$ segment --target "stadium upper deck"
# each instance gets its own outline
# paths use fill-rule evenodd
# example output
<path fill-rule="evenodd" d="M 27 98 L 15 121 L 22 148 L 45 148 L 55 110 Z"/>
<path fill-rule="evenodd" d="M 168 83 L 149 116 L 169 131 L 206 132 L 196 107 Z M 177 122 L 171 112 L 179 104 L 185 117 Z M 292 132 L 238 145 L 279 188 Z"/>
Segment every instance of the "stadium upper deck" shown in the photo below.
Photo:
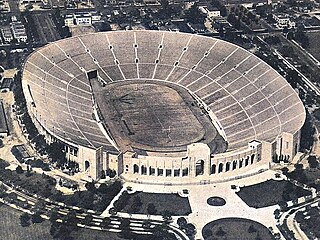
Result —
<path fill-rule="evenodd" d="M 299 130 L 304 122 L 305 114 L 304 108 L 297 94 L 290 86 L 285 79 L 269 66 L 251 53 L 233 44 L 218 39 L 175 32 L 149 31 L 119 31 L 92 34 L 64 39 L 50 44 L 34 52 L 28 59 L 24 67 L 23 79 L 36 108 L 36 117 L 47 130 L 59 137 L 80 145 L 95 148 L 102 146 L 107 150 L 117 152 L 117 148 L 107 139 L 95 119 L 93 112 L 93 104 L 91 87 L 86 73 L 93 70 L 97 70 L 100 77 L 107 83 L 117 81 L 142 79 L 166 81 L 183 87 L 200 98 L 208 110 L 212 111 L 220 125 L 228 143 L 228 150 L 233 150 L 245 146 L 252 140 L 258 140 L 273 142 L 284 132 L 294 134 Z"/>

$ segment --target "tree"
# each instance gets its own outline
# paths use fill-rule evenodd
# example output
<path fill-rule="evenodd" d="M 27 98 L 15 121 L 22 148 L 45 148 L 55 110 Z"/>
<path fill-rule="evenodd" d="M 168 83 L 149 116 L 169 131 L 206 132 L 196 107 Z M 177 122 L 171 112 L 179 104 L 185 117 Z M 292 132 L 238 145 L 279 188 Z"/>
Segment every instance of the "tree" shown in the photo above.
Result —
<path fill-rule="evenodd" d="M 164 210 L 166 211 L 162 212 L 162 216 L 166 224 L 170 223 L 172 220 L 172 216 L 171 212 L 168 211 L 168 210 Z"/>
<path fill-rule="evenodd" d="M 43 222 L 44 219 L 41 217 L 40 212 L 36 212 L 32 215 L 31 219 L 33 224 L 34 223 L 39 223 Z"/>
<path fill-rule="evenodd" d="M 196 233 L 196 229 L 194 225 L 190 223 L 188 223 L 185 228 L 186 232 L 187 235 L 190 236 L 194 236 Z"/>
<path fill-rule="evenodd" d="M 118 214 L 117 213 L 117 212 L 115 208 L 110 208 L 109 210 L 109 214 L 113 216 Z"/>
<path fill-rule="evenodd" d="M 88 215 L 87 214 L 83 220 L 83 224 L 88 225 L 92 222 L 93 218 L 93 216 L 89 214 Z"/>
<path fill-rule="evenodd" d="M 294 165 L 296 171 L 303 171 L 303 164 L 297 163 Z"/>
<path fill-rule="evenodd" d="M 283 201 L 280 201 L 278 204 L 281 210 L 282 211 L 286 211 L 288 208 L 287 202 Z"/>
<path fill-rule="evenodd" d="M 107 228 L 111 222 L 111 219 L 109 218 L 103 218 L 102 223 L 101 221 L 100 225 L 102 228 Z"/>
<path fill-rule="evenodd" d="M 54 142 L 52 143 L 46 147 L 46 151 L 47 151 L 49 156 L 52 160 L 53 162 L 57 162 L 58 166 L 62 166 L 62 165 L 66 164 L 66 155 L 64 151 L 64 146 L 62 143 L 58 142 Z"/>
<path fill-rule="evenodd" d="M 304 48 L 308 48 L 309 44 L 309 39 L 305 32 L 303 28 L 299 27 L 294 36 L 294 37 L 296 41 L 300 42 L 301 46 Z"/>
<path fill-rule="evenodd" d="M 100 185 L 97 190 L 99 191 L 97 192 L 104 193 L 108 193 L 109 187 L 108 188 L 107 184 L 104 183 L 100 184 Z"/>
<path fill-rule="evenodd" d="M 90 192 L 95 192 L 96 190 L 96 188 L 94 182 L 87 182 L 85 185 L 86 189 Z"/>
<path fill-rule="evenodd" d="M 69 211 L 66 216 L 65 215 L 64 221 L 68 226 L 72 226 L 72 227 L 76 226 L 77 222 L 76 213 L 73 209 L 72 211 Z"/>
<path fill-rule="evenodd" d="M 149 220 L 144 220 L 142 224 L 142 227 L 146 229 L 150 229 L 151 227 L 151 221 Z"/>
<path fill-rule="evenodd" d="M 123 230 L 124 229 L 129 229 L 130 227 L 130 220 L 126 218 L 122 218 L 120 222 L 120 224 L 119 228 Z"/>
<path fill-rule="evenodd" d="M 189 9 L 185 11 L 185 17 L 188 22 L 195 24 L 203 24 L 206 17 L 198 7 L 198 6 L 195 2 Z"/>
<path fill-rule="evenodd" d="M 106 176 L 110 176 L 108 177 L 112 178 L 116 176 L 116 171 L 111 169 L 107 169 L 106 172 Z"/>
<path fill-rule="evenodd" d="M 187 220 L 183 217 L 179 217 L 177 220 L 177 224 L 178 224 L 180 229 L 184 229 L 185 228 L 187 224 Z"/>
<path fill-rule="evenodd" d="M 44 213 L 46 205 L 45 201 L 43 200 L 38 200 L 34 206 L 33 205 L 33 209 L 35 212 Z"/>
<path fill-rule="evenodd" d="M 133 200 L 133 202 L 131 206 L 131 209 L 130 209 L 132 213 L 136 213 L 139 212 L 140 209 L 143 204 L 140 197 L 139 196 L 135 196 Z"/>
<path fill-rule="evenodd" d="M 147 211 L 149 215 L 155 215 L 157 212 L 157 210 L 154 204 L 153 203 L 149 203 L 147 207 Z"/>
<path fill-rule="evenodd" d="M 10 166 L 10 164 L 6 161 L 2 159 L 0 159 L 0 169 L 4 170 L 6 167 Z"/>
<path fill-rule="evenodd" d="M 317 168 L 319 166 L 319 162 L 317 161 L 316 156 L 309 156 L 308 159 L 309 167 L 312 168 Z"/>
<path fill-rule="evenodd" d="M 106 175 L 105 170 L 102 170 L 100 176 L 101 179 L 105 179 L 106 177 Z"/>
<path fill-rule="evenodd" d="M 280 210 L 279 209 L 275 209 L 274 214 L 276 219 L 279 219 L 280 217 Z"/>
<path fill-rule="evenodd" d="M 22 213 L 24 214 L 20 215 L 20 223 L 22 227 L 26 227 L 30 225 L 30 215 L 26 213 Z"/>
<path fill-rule="evenodd" d="M 286 167 L 285 167 L 281 169 L 282 173 L 285 175 L 287 175 L 289 171 L 290 170 Z"/>
<path fill-rule="evenodd" d="M 57 210 L 55 208 L 51 213 L 50 218 L 51 219 L 49 219 L 51 223 L 52 223 L 56 222 L 59 217 L 58 216 Z"/>
<path fill-rule="evenodd" d="M 19 164 L 16 168 L 16 172 L 19 174 L 22 174 L 24 171 L 20 165 Z"/>

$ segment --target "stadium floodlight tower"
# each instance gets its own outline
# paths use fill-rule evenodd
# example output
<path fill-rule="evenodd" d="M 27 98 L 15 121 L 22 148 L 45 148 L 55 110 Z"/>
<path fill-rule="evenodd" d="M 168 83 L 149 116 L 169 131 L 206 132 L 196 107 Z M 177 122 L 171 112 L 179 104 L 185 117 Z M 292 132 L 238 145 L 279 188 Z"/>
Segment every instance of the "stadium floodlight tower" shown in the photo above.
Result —
<path fill-rule="evenodd" d="M 291 161 L 298 151 L 300 140 L 300 131 L 305 119 L 305 111 L 302 103 L 297 94 L 284 79 L 275 70 L 251 53 L 238 46 L 219 39 L 184 33 L 160 31 L 114 31 L 90 34 L 68 38 L 51 43 L 39 49 L 29 56 L 24 67 L 22 84 L 30 115 L 39 131 L 46 136 L 47 141 L 60 141 L 65 145 L 68 159 L 78 162 L 82 171 L 97 179 L 104 170 L 113 169 L 122 177 L 128 181 L 177 184 L 207 182 L 244 176 L 267 169 L 272 161 Z"/>

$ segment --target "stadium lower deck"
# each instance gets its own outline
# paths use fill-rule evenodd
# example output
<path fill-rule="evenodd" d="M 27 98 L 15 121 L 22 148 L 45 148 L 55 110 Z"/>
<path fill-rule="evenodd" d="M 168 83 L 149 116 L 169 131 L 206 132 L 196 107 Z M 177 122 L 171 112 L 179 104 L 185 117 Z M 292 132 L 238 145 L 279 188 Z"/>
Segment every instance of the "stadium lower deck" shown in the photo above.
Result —
<path fill-rule="evenodd" d="M 205 143 L 211 146 L 211 151 L 215 153 L 226 150 L 226 148 L 216 147 L 215 139 L 222 139 L 216 130 L 204 108 L 199 106 L 200 103 L 185 89 L 176 85 L 164 81 L 146 80 L 140 80 L 120 81 L 105 85 L 103 88 L 97 79 L 90 81 L 94 93 L 94 97 L 104 121 L 116 142 L 122 152 L 131 151 L 136 149 L 155 152 L 160 151 L 186 151 L 188 145 L 192 143 L 199 142 Z"/>
<path fill-rule="evenodd" d="M 86 75 L 87 71 L 97 70 L 99 74 L 108 84 L 113 82 L 134 79 L 147 79 L 160 80 L 183 86 L 200 98 L 212 111 L 220 123 L 228 142 L 228 150 L 233 150 L 245 146 L 254 139 L 270 142 L 274 142 L 283 132 L 296 133 L 302 125 L 305 115 L 303 106 L 296 93 L 282 77 L 269 66 L 250 53 L 235 45 L 217 39 L 181 33 L 150 31 L 122 31 L 116 32 L 99 33 L 70 38 L 55 42 L 40 49 L 30 56 L 24 69 L 24 78 L 37 109 L 37 119 L 44 121 L 47 129 L 70 142 L 91 148 L 97 148 L 101 146 L 111 151 L 116 151 L 101 132 L 97 124 L 92 121 L 92 102 L 91 90 Z"/>

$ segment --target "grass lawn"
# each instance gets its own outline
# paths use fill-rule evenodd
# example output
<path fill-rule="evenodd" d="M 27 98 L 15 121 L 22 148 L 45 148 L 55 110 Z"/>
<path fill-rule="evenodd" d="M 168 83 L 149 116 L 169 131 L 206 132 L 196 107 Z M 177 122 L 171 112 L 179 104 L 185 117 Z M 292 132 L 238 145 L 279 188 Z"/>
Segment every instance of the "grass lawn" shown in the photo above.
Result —
<path fill-rule="evenodd" d="M 172 213 L 173 216 L 183 216 L 187 215 L 191 213 L 191 209 L 190 204 L 188 198 L 182 198 L 178 194 L 162 193 L 152 193 L 140 192 L 136 192 L 136 193 L 128 195 L 129 199 L 126 205 L 121 211 L 125 212 L 129 212 L 131 207 L 133 204 L 136 197 L 140 198 L 142 203 L 141 207 L 137 209 L 135 213 L 144 214 L 148 214 L 147 207 L 148 209 L 148 204 L 154 204 L 156 211 L 155 215 L 160 215 L 166 210 Z"/>
<path fill-rule="evenodd" d="M 304 170 L 304 171 L 306 175 L 308 180 L 308 184 L 315 182 L 316 180 L 320 178 L 320 169 L 314 169 L 310 170 Z"/>
<path fill-rule="evenodd" d="M 283 201 L 287 201 L 299 198 L 299 197 L 306 196 L 311 194 L 311 192 L 298 187 L 291 183 L 283 180 L 281 181 L 269 180 L 264 182 L 257 184 L 241 188 L 237 194 L 248 206 L 258 208 L 265 207 L 277 204 Z"/>
<path fill-rule="evenodd" d="M 202 234 L 205 240 L 214 240 L 212 239 L 221 240 L 227 239 L 230 240 L 241 240 L 239 239 L 248 240 L 259 240 L 257 239 L 266 240 L 270 240 L 274 239 L 271 233 L 268 228 L 261 224 L 257 222 L 248 219 L 236 218 L 225 218 L 223 219 L 219 219 L 206 224 L 202 230 Z"/>
<path fill-rule="evenodd" d="M 28 227 L 21 227 L 19 218 L 21 214 L 21 212 L 15 210 L 3 204 L 0 208 L 0 216 L 1 214 L 0 223 L 0 239 L 11 240 L 42 240 L 44 239 L 49 240 L 53 239 L 50 234 L 49 229 L 50 231 L 50 221 L 45 221 L 39 224 L 32 224 Z"/>
<path fill-rule="evenodd" d="M 36 224 L 32 224 L 27 227 L 22 227 L 20 224 L 20 215 L 23 213 L 4 205 L 0 205 L 0 239 L 3 240 L 53 240 L 52 236 L 50 235 L 50 231 L 51 223 L 46 220 L 44 222 Z M 123 238 L 119 237 L 117 233 L 110 232 L 106 231 L 100 231 L 89 229 L 78 228 L 77 230 L 72 232 L 71 235 L 74 239 L 89 240 L 123 240 Z M 138 235 L 137 239 L 142 238 Z M 150 240 L 153 238 L 150 236 Z M 142 239 L 148 239 L 147 237 Z"/>

